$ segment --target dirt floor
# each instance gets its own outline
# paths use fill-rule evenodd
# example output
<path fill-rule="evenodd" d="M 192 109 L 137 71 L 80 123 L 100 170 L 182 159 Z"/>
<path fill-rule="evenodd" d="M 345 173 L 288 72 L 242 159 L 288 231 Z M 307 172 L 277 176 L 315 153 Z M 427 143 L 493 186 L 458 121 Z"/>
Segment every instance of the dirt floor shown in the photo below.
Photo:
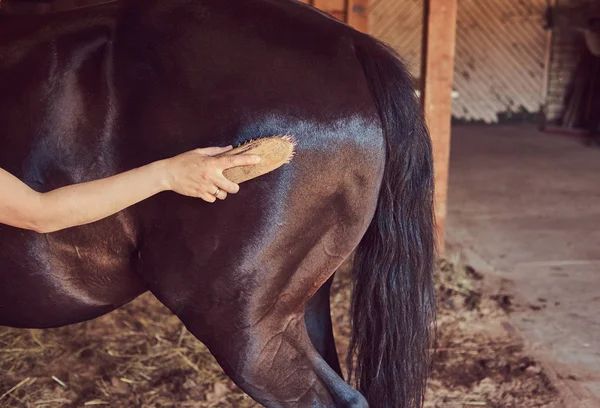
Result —
<path fill-rule="evenodd" d="M 227 379 L 204 346 L 190 335 L 170 312 L 150 295 L 146 294 L 125 307 L 105 317 L 81 324 L 53 330 L 19 330 L 0 328 L 0 407 L 85 407 L 89 406 L 128 407 L 246 407 L 258 406 Z M 441 261 L 438 270 L 438 346 L 426 402 L 426 407 L 562 407 L 556 391 L 541 368 L 523 350 L 523 344 L 506 321 L 506 311 L 512 307 L 510 295 L 487 288 L 484 278 L 471 268 L 458 265 L 449 261 Z M 346 267 L 337 274 L 332 296 L 334 325 L 341 356 L 347 349 L 347 336 L 350 331 L 348 309 L 350 281 Z"/>
<path fill-rule="evenodd" d="M 511 315 L 511 322 L 523 336 L 530 351 L 543 363 L 569 408 L 600 408 L 600 267 L 600 189 L 598 185 L 600 170 L 600 149 L 587 146 L 576 137 L 541 133 L 533 126 L 494 126 L 470 125 L 452 127 L 452 138 L 446 244 L 488 277 L 493 276 L 510 280 L 514 286 L 514 296 L 525 306 Z"/>

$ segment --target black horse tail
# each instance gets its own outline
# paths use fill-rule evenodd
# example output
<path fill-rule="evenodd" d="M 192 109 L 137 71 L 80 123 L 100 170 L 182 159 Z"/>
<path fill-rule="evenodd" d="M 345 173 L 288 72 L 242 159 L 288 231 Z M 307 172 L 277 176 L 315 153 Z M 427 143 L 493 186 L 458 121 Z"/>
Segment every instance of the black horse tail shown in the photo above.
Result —
<path fill-rule="evenodd" d="M 435 260 L 435 226 L 433 208 L 434 179 L 432 149 L 429 134 L 413 88 L 413 80 L 394 51 L 382 43 L 362 35 L 355 40 L 355 50 L 364 70 L 369 87 L 380 115 L 386 150 L 386 163 L 375 215 L 365 235 L 355 251 L 353 271 L 354 287 L 352 302 L 353 331 L 348 358 L 350 373 L 355 372 L 357 385 L 372 408 L 414 408 L 422 406 L 430 367 L 430 351 L 434 343 L 436 311 L 433 271 Z"/>

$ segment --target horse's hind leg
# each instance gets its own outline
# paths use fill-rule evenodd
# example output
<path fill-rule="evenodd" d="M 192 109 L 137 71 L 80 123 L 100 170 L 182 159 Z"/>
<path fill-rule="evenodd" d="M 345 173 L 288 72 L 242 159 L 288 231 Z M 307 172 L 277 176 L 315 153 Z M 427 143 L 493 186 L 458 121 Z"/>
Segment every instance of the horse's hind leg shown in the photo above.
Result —
<path fill-rule="evenodd" d="M 333 274 L 328 280 L 317 292 L 311 299 L 306 307 L 305 320 L 309 336 L 313 345 L 319 353 L 336 373 L 342 377 L 342 372 L 338 356 L 333 333 L 330 304 L 330 292 L 334 277 Z"/>
<path fill-rule="evenodd" d="M 308 336 L 302 313 L 289 314 L 276 312 L 268 314 L 254 325 L 235 332 L 213 330 L 208 337 L 202 324 L 197 327 L 189 316 L 185 319 L 188 329 L 205 342 L 226 372 L 242 389 L 256 400 L 267 407 L 368 407 L 362 395 L 346 384 L 313 347 Z"/>
<path fill-rule="evenodd" d="M 347 384 L 321 356 L 310 341 L 305 321 L 305 309 L 308 301 L 329 278 L 353 248 L 360 236 L 353 228 L 335 225 L 302 223 L 302 228 L 279 230 L 280 236 L 252 240 L 265 245 L 257 249 L 244 242 L 244 234 L 232 236 L 218 254 L 226 255 L 215 259 L 211 255 L 190 257 L 190 248 L 197 247 L 182 240 L 170 246 L 171 240 L 159 239 L 160 244 L 167 243 L 169 247 L 160 251 L 149 248 L 142 257 L 152 292 L 182 320 L 190 332 L 206 345 L 229 376 L 247 393 L 266 407 L 368 407 L 362 395 Z M 312 239 L 297 240 L 298 236 L 307 237 L 309 232 L 314 234 Z M 169 253 L 168 259 L 159 255 Z"/>

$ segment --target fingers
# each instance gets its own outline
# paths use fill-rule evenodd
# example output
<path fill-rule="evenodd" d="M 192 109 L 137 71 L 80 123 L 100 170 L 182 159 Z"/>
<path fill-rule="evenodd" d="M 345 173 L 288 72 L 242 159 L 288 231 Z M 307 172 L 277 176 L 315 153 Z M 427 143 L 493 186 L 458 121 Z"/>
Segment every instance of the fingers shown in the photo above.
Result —
<path fill-rule="evenodd" d="M 206 202 L 209 203 L 214 203 L 217 199 L 215 196 L 209 193 L 202 193 L 197 196 Z"/>
<path fill-rule="evenodd" d="M 224 169 L 235 167 L 250 165 L 257 164 L 261 162 L 260 156 L 254 155 L 237 155 L 235 156 L 229 156 L 217 159 L 221 168 Z"/>
<path fill-rule="evenodd" d="M 209 203 L 213 203 L 217 200 L 225 200 L 229 194 L 236 194 L 240 189 L 239 185 L 230 181 L 223 175 L 223 171 L 229 168 L 258 164 L 261 158 L 256 155 L 235 155 L 223 157 L 208 157 L 232 150 L 232 146 L 225 147 L 212 147 L 196 150 L 178 156 L 176 163 L 180 167 L 174 166 L 178 171 L 174 173 L 174 180 L 179 181 L 171 189 L 180 194 L 198 197 Z"/>
<path fill-rule="evenodd" d="M 228 194 L 225 190 L 216 186 L 213 186 L 210 191 L 211 192 L 199 192 L 198 197 L 209 203 L 214 203 L 217 199 L 220 200 L 224 200 L 227 198 Z"/>
<path fill-rule="evenodd" d="M 235 194 L 239 192 L 239 185 L 230 181 L 226 177 L 221 174 L 218 178 L 215 182 L 215 183 L 219 188 L 225 192 L 233 194 Z"/>
<path fill-rule="evenodd" d="M 207 148 L 195 149 L 195 152 L 203 155 L 210 156 L 214 156 L 228 151 L 232 149 L 234 147 L 230 145 L 231 146 L 221 147 L 211 147 Z"/>
<path fill-rule="evenodd" d="M 224 200 L 226 199 L 228 194 L 225 191 L 221 190 L 216 196 L 216 198 L 220 200 Z"/>

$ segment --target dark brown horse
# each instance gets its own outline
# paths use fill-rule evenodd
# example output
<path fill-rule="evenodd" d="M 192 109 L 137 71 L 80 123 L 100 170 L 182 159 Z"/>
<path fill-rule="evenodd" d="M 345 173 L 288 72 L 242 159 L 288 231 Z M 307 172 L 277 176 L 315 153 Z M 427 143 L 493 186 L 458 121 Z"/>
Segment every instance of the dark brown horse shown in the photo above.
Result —
<path fill-rule="evenodd" d="M 283 133 L 294 135 L 299 145 L 293 163 L 244 185 L 240 193 L 216 206 L 167 192 L 95 224 L 44 235 L 0 225 L 0 325 L 45 328 L 77 323 L 109 312 L 150 290 L 208 347 L 228 375 L 255 400 L 269 407 L 357 407 L 406 408 L 422 406 L 434 314 L 433 265 L 432 164 L 430 141 L 409 77 L 401 62 L 385 45 L 293 0 L 126 0 L 93 7 L 41 15 L 0 14 L 0 165 L 40 192 L 106 176 L 197 147 L 238 143 L 251 138 Z M 343 381 L 334 345 L 329 310 L 329 289 L 333 273 L 355 249 L 352 349 L 359 393 Z"/>

